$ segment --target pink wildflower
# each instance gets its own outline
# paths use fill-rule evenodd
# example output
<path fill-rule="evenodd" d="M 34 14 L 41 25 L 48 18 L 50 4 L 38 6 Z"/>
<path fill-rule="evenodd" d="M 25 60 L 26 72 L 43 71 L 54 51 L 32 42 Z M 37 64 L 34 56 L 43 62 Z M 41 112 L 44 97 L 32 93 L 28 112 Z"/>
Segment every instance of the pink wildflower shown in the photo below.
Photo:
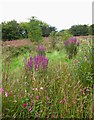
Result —
<path fill-rule="evenodd" d="M 32 95 L 29 97 L 32 98 Z"/>
<path fill-rule="evenodd" d="M 52 113 L 51 118 L 54 118 L 54 114 L 53 115 Z"/>
<path fill-rule="evenodd" d="M 85 95 L 85 93 L 81 88 L 80 91 L 82 94 L 83 95 Z"/>
<path fill-rule="evenodd" d="M 33 101 L 31 99 L 30 103 L 31 107 L 33 105 Z"/>
<path fill-rule="evenodd" d="M 29 113 L 32 109 L 31 106 L 28 110 Z"/>
<path fill-rule="evenodd" d="M 65 103 L 66 103 L 66 99 L 65 98 L 62 100 L 60 100 L 60 104 Z"/>
<path fill-rule="evenodd" d="M 49 100 L 49 98 L 50 97 L 46 96 L 46 100 Z"/>
<path fill-rule="evenodd" d="M 27 103 L 25 101 L 22 106 L 25 108 L 27 105 Z"/>
<path fill-rule="evenodd" d="M 87 88 L 85 88 L 85 91 L 89 92 L 89 89 Z"/>
<path fill-rule="evenodd" d="M 83 90 L 82 95 L 85 95 L 85 92 Z"/>
<path fill-rule="evenodd" d="M 5 92 L 5 96 L 8 97 L 8 92 Z"/>
<path fill-rule="evenodd" d="M 64 103 L 63 102 L 63 100 L 60 100 L 60 104 Z"/>
<path fill-rule="evenodd" d="M 39 98 L 38 94 L 36 97 L 37 101 Z"/>
<path fill-rule="evenodd" d="M 22 98 L 22 94 L 20 94 L 19 97 Z"/>
<path fill-rule="evenodd" d="M 0 88 L 0 93 L 1 95 L 4 91 L 4 88 Z"/>
<path fill-rule="evenodd" d="M 84 90 L 80 89 L 80 93 L 81 92 Z"/>

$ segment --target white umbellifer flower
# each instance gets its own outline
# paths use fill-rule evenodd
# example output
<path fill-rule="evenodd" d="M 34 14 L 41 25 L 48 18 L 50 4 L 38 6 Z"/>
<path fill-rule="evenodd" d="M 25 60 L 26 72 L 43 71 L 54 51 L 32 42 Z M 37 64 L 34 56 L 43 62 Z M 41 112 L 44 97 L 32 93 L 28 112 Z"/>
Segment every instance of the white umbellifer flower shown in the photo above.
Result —
<path fill-rule="evenodd" d="M 15 103 L 18 101 L 14 100 Z"/>
<path fill-rule="evenodd" d="M 40 87 L 40 90 L 43 90 L 43 87 Z"/>
<path fill-rule="evenodd" d="M 35 90 L 38 90 L 38 88 L 35 88 Z"/>
<path fill-rule="evenodd" d="M 28 90 L 25 90 L 25 94 L 27 91 Z"/>
<path fill-rule="evenodd" d="M 31 89 L 34 90 L 34 88 Z"/>

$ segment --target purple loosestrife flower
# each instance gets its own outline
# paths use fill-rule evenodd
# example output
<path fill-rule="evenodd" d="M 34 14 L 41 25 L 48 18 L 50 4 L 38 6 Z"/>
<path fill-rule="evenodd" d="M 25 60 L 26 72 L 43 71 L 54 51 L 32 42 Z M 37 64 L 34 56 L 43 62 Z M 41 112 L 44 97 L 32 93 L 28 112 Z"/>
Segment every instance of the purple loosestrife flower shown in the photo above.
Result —
<path fill-rule="evenodd" d="M 69 41 L 71 42 L 69 43 L 73 43 L 76 44 L 77 41 L 75 37 L 70 37 Z"/>
<path fill-rule="evenodd" d="M 46 57 L 39 55 L 38 55 L 34 57 L 34 62 L 35 70 L 42 69 L 46 69 L 48 64 L 48 59 Z"/>
<path fill-rule="evenodd" d="M 38 70 L 39 68 L 39 64 L 40 66 L 41 59 L 40 55 L 36 55 L 34 58 L 34 64 L 35 70 Z"/>
<path fill-rule="evenodd" d="M 74 43 L 72 44 L 78 44 L 78 42 L 76 38 L 74 37 L 70 37 L 70 39 L 65 41 L 64 44 L 67 45 Z"/>
<path fill-rule="evenodd" d="M 39 45 L 36 49 L 37 53 L 39 51 L 45 51 L 45 49 L 43 45 Z"/>
<path fill-rule="evenodd" d="M 63 43 L 66 45 L 70 44 L 69 43 L 69 40 L 67 40 Z"/>
<path fill-rule="evenodd" d="M 28 61 L 27 66 L 29 69 L 32 69 L 33 61 L 32 55 Z"/>
<path fill-rule="evenodd" d="M 44 56 L 40 55 L 36 55 L 36 57 L 35 55 L 33 59 L 31 56 L 26 65 L 26 68 L 30 68 L 28 69 L 32 70 L 34 66 L 35 71 L 36 70 L 42 70 L 47 68 L 48 63 L 48 59 Z"/>
<path fill-rule="evenodd" d="M 70 37 L 70 43 L 73 43 L 78 46 L 79 44 L 79 43 L 75 37 Z"/>
<path fill-rule="evenodd" d="M 48 59 L 44 57 L 43 57 L 42 61 L 42 65 L 43 69 L 46 69 L 48 64 Z"/>
<path fill-rule="evenodd" d="M 78 48 L 77 48 L 79 45 L 79 43 L 75 37 L 70 37 L 70 39 L 65 41 L 65 43 L 64 41 L 66 51 L 68 55 L 69 60 L 70 59 L 77 54 Z"/>
<path fill-rule="evenodd" d="M 45 47 L 43 45 L 39 45 L 36 49 L 36 52 L 39 54 L 37 55 L 45 56 Z"/>

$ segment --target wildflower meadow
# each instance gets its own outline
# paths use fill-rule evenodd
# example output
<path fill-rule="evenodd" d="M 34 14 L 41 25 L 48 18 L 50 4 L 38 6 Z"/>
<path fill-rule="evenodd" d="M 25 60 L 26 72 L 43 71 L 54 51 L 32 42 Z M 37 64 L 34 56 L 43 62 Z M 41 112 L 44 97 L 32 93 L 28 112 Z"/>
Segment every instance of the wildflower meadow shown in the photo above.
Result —
<path fill-rule="evenodd" d="M 86 39 L 82 38 L 78 38 L 71 36 L 70 38 L 65 41 L 56 41 L 55 45 L 58 45 L 58 51 L 56 47 L 52 47 L 51 48 L 52 44 L 49 38 L 47 40 L 43 39 L 43 41 L 39 43 L 33 42 L 28 46 L 13 47 L 11 46 L 7 47 L 3 46 L 2 51 L 2 86 L 0 89 L 0 95 L 2 95 L 2 118 L 7 119 L 16 119 L 14 118 L 21 119 L 26 119 L 30 118 L 32 120 L 36 118 L 45 118 L 43 119 L 58 118 L 92 118 L 93 112 L 92 113 L 93 107 L 92 103 L 93 101 L 92 97 L 94 89 L 93 85 L 92 70 L 92 43 L 91 45 L 92 39 L 90 38 Z"/>

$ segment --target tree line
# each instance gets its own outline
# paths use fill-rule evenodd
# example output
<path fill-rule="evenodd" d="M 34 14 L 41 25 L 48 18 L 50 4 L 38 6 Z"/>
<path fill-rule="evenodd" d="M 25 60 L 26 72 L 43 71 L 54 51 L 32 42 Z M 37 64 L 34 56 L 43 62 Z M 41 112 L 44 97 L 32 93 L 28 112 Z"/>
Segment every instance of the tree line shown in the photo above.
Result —
<path fill-rule="evenodd" d="M 33 18 L 29 19 L 29 22 L 25 22 L 17 23 L 17 21 L 15 20 L 10 21 L 6 22 L 2 22 L 0 25 L 1 27 L 2 25 L 2 39 L 3 41 L 10 40 L 20 39 L 27 38 L 31 39 L 33 41 L 38 41 L 42 39 L 42 37 L 48 37 L 51 33 L 52 31 L 57 32 L 57 29 L 55 27 L 51 26 L 44 22 L 35 18 L 36 17 L 31 17 Z M 70 34 L 72 34 L 74 36 L 81 36 L 94 35 L 94 24 L 93 24 L 89 26 L 87 25 L 76 25 L 70 26 L 72 27 L 67 30 L 68 32 L 69 30 Z M 64 33 L 63 32 L 66 30 L 60 30 L 62 31 L 58 31 L 60 32 Z"/>
<path fill-rule="evenodd" d="M 48 37 L 52 31 L 56 31 L 56 28 L 47 24 L 48 23 L 43 22 L 39 20 L 34 17 L 33 17 L 28 21 L 30 22 L 25 22 L 17 23 L 17 21 L 15 20 L 10 21 L 6 22 L 2 22 L 1 24 L 2 28 L 2 40 L 4 41 L 9 40 L 20 39 L 25 38 L 29 38 L 33 41 L 34 40 L 38 41 L 38 40 L 42 38 L 40 37 Z"/>

